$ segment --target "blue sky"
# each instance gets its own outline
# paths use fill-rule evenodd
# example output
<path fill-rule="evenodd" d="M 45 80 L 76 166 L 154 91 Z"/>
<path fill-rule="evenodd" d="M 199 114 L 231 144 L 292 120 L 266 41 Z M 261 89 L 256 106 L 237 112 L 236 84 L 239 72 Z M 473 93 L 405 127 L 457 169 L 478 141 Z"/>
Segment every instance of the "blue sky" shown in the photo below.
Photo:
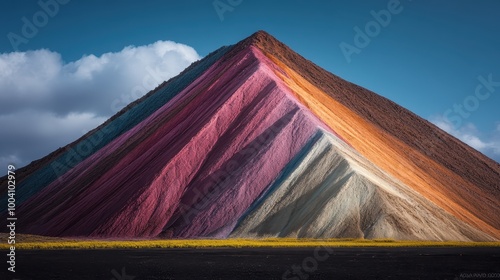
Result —
<path fill-rule="evenodd" d="M 109 106 L 98 109 L 100 105 L 112 103 L 141 80 L 132 81 L 134 76 L 141 76 L 160 66 L 162 78 L 170 78 L 191 63 L 223 45 L 233 44 L 260 29 L 265 30 L 308 59 L 336 75 L 367 88 L 394 101 L 436 124 L 496 160 L 500 162 L 500 85 L 500 31 L 500 1 L 421 1 L 417 0 L 337 1 L 261 1 L 239 0 L 195 1 L 95 1 L 59 0 L 21 1 L 8 0 L 0 2 L 0 110 L 0 124 L 10 139 L 0 141 L 0 164 L 13 163 L 23 165 L 76 138 L 114 113 L 114 109 Z M 341 49 L 341 43 L 357 50 L 347 57 Z M 359 44 L 356 26 L 369 40 Z M 37 28 L 23 35 L 26 20 Z M 76 97 L 63 94 L 75 88 L 81 89 Z M 25 148 L 41 142 L 47 143 L 39 147 Z M 47 122 L 59 124 L 59 129 L 49 126 Z M 373 14 L 382 15 L 379 24 Z M 43 4 L 50 6 L 49 12 L 44 11 Z M 103 86 L 106 90 L 96 93 Z M 37 128 L 27 129 L 31 124 Z"/>

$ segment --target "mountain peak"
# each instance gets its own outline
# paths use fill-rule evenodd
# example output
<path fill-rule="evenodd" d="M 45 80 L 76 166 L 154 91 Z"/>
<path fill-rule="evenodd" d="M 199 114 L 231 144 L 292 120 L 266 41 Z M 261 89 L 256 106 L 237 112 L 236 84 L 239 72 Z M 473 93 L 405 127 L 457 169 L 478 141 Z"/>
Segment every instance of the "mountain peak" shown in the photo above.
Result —
<path fill-rule="evenodd" d="M 240 51 L 238 50 L 244 49 L 250 46 L 253 46 L 262 49 L 266 48 L 266 46 L 271 44 L 272 45 L 280 44 L 280 45 L 284 46 L 284 44 L 283 44 L 270 34 L 263 30 L 259 30 L 237 43 L 234 47 L 232 51 L 235 52 Z"/>
<path fill-rule="evenodd" d="M 259 30 L 257 31 L 248 37 L 256 40 L 269 39 L 275 39 L 272 35 L 267 32 L 263 30 Z"/>

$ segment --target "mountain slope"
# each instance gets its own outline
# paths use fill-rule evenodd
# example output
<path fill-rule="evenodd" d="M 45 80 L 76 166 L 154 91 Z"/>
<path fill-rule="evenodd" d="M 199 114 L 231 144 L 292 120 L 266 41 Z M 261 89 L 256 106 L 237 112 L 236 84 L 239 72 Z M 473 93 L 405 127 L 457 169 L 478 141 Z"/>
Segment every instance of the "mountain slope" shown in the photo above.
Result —
<path fill-rule="evenodd" d="M 428 201 L 420 195 L 377 168 L 340 140 L 321 130 L 319 138 L 303 157 L 297 167 L 291 168 L 292 172 L 284 176 L 272 186 L 273 191 L 261 198 L 240 222 L 231 236 L 236 237 L 255 237 L 260 235 L 326 238 L 333 236 L 340 237 L 373 238 L 390 238 L 404 240 L 445 240 L 449 239 L 465 241 L 476 240 L 479 236 L 481 240 L 494 240 L 494 239 L 452 216 Z"/>

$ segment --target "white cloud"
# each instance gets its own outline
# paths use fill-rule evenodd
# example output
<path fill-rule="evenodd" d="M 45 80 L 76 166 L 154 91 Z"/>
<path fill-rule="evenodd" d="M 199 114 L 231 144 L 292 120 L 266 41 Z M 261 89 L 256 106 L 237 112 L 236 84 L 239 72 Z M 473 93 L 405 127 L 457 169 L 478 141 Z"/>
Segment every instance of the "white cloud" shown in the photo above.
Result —
<path fill-rule="evenodd" d="M 43 112 L 31 110 L 25 110 L 6 115 L 0 115 L 0 127 L 9 132 L 8 137 L 1 138 L 2 145 L 0 149 L 3 153 L 0 157 L 0 163 L 13 163 L 19 167 L 27 163 L 32 160 L 42 157 L 50 152 L 71 142 L 89 130 L 97 126 L 107 119 L 103 117 L 98 117 L 90 113 L 71 113 L 62 117 L 50 112 Z"/>
<path fill-rule="evenodd" d="M 430 121 L 443 130 L 457 138 L 471 147 L 479 151 L 500 163 L 500 122 L 496 127 L 494 131 L 486 135 L 484 135 L 476 128 L 474 124 L 470 123 L 466 123 L 458 128 L 454 128 L 453 124 L 444 118 L 440 116 L 436 117 L 432 117 Z"/>
<path fill-rule="evenodd" d="M 0 138 L 0 166 L 12 163 L 22 166 L 49 153 L 59 147 L 67 144 L 101 123 L 132 101 L 140 97 L 164 81 L 176 75 L 200 57 L 194 49 L 188 46 L 169 41 L 159 41 L 153 44 L 142 46 L 128 46 L 119 52 L 103 54 L 99 56 L 87 55 L 76 61 L 65 63 L 60 54 L 44 49 L 32 51 L 0 54 L 0 125 L 3 137 Z"/>
<path fill-rule="evenodd" d="M 17 155 L 13 154 L 8 154 L 10 155 L 2 156 L 0 158 L 0 166 L 1 166 L 6 170 L 1 174 L 5 175 L 7 172 L 7 166 L 11 164 L 14 164 L 15 167 L 17 163 L 21 161 L 22 160 L 18 158 Z"/>

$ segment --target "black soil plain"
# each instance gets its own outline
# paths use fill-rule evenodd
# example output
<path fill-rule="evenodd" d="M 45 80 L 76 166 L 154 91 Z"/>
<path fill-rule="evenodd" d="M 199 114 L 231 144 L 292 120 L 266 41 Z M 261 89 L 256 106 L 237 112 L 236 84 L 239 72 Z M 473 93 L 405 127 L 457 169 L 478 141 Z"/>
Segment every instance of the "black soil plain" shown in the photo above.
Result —
<path fill-rule="evenodd" d="M 229 248 L 207 249 L 136 249 L 126 250 L 122 249 L 92 250 L 20 250 L 16 252 L 16 273 L 10 272 L 3 268 L 0 279 L 68 279 L 72 280 L 85 279 L 129 280 L 152 279 L 328 279 L 500 279 L 500 248 L 482 247 L 456 248 L 437 247 L 399 248 L 319 248 L 243 248 L 239 249 Z"/>

